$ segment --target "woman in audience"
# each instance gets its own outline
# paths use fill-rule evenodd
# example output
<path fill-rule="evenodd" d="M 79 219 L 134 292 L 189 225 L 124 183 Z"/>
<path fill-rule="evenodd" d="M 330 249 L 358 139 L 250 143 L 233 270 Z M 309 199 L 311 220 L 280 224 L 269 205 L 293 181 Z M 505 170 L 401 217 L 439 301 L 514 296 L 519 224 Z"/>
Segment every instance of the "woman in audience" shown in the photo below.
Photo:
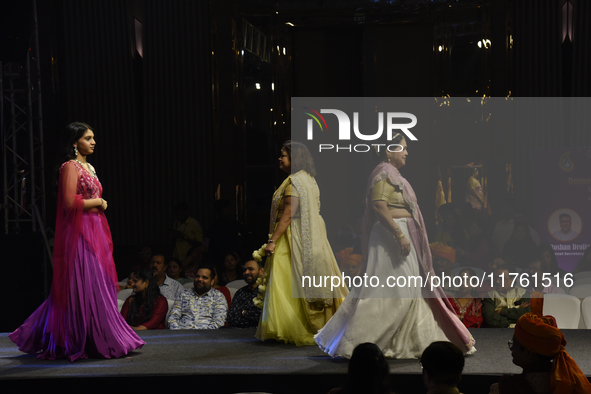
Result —
<path fill-rule="evenodd" d="M 542 263 L 548 268 L 548 273 L 554 275 L 559 272 L 561 278 L 568 272 L 558 266 L 557 260 L 554 251 L 550 243 L 541 243 L 538 248 L 539 257 L 542 259 Z"/>
<path fill-rule="evenodd" d="M 216 273 L 215 277 L 212 280 L 212 288 L 213 288 L 219 291 L 223 294 L 226 299 L 228 306 L 228 311 L 231 305 L 231 298 L 232 300 L 231 294 L 229 290 L 226 286 L 220 286 L 218 281 L 219 275 L 216 268 L 212 268 Z"/>
<path fill-rule="evenodd" d="M 363 343 L 354 348 L 348 367 L 347 383 L 342 387 L 330 390 L 328 394 L 355 394 L 359 393 L 376 394 L 391 394 L 392 392 L 389 388 L 389 366 L 382 352 L 378 346 L 372 343 Z"/>
<path fill-rule="evenodd" d="M 120 290 L 119 291 L 127 289 L 132 289 L 133 287 L 133 278 L 134 280 L 133 272 L 131 272 L 128 278 L 125 286 L 120 286 Z"/>
<path fill-rule="evenodd" d="M 176 280 L 180 283 L 184 285 L 184 284 L 193 282 L 193 280 L 182 275 L 181 270 L 181 261 L 177 258 L 171 258 L 168 263 L 167 275 L 171 278 Z"/>
<path fill-rule="evenodd" d="M 240 263 L 240 258 L 236 252 L 231 251 L 226 253 L 224 257 L 223 264 L 217 270 L 219 274 L 219 281 L 220 285 L 224 286 L 228 283 L 243 278 L 243 272 L 242 267 Z"/>
<path fill-rule="evenodd" d="M 513 232 L 510 238 L 506 243 L 503 249 L 503 257 L 507 258 L 513 262 L 516 266 L 522 269 L 528 268 L 529 262 L 533 260 L 538 253 L 536 245 L 530 234 L 528 225 L 524 223 L 515 223 Z"/>
<path fill-rule="evenodd" d="M 181 268 L 187 278 L 195 278 L 196 274 L 203 259 L 203 245 L 199 245 L 191 248 L 187 253 L 186 257 L 182 261 Z"/>
<path fill-rule="evenodd" d="M 165 319 L 168 309 L 168 304 L 166 298 L 161 293 L 156 280 L 150 271 L 144 270 L 139 270 L 134 273 L 133 288 L 134 294 L 127 298 L 121 310 L 121 314 L 133 330 L 164 329 L 165 325 Z"/>
<path fill-rule="evenodd" d="M 482 298 L 475 298 L 473 294 L 474 289 L 471 285 L 470 279 L 476 275 L 472 269 L 467 268 L 459 271 L 459 276 L 463 278 L 463 284 L 454 295 L 454 297 L 450 297 L 452 302 L 452 306 L 458 316 L 466 328 L 480 328 L 483 322 L 482 309 Z"/>

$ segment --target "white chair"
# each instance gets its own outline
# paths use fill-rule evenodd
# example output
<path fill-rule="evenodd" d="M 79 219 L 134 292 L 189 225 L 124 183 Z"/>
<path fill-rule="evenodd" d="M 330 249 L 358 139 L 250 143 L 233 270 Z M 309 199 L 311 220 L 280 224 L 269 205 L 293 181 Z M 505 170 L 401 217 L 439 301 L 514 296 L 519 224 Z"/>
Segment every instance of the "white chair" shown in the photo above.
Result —
<path fill-rule="evenodd" d="M 582 301 L 581 306 L 582 313 L 584 322 L 587 329 L 591 329 L 591 297 L 587 297 Z"/>
<path fill-rule="evenodd" d="M 591 277 L 584 277 L 582 278 L 575 278 L 573 286 L 581 285 L 586 284 L 591 284 Z"/>
<path fill-rule="evenodd" d="M 226 287 L 230 289 L 231 288 L 233 288 L 238 289 L 247 285 L 246 281 L 245 281 L 242 279 L 239 279 L 235 280 L 226 284 Z"/>
<path fill-rule="evenodd" d="M 117 302 L 118 300 L 118 309 L 120 313 L 123 305 L 124 305 L 125 301 L 125 300 L 118 299 Z"/>
<path fill-rule="evenodd" d="M 182 286 L 186 289 L 190 289 L 194 287 L 194 283 L 193 282 L 190 282 L 186 283 Z"/>
<path fill-rule="evenodd" d="M 129 278 L 124 278 L 126 279 L 121 280 L 119 283 L 120 286 L 124 286 L 126 285 Z"/>
<path fill-rule="evenodd" d="M 123 289 L 118 293 L 117 298 L 124 301 L 133 293 L 133 289 Z"/>
<path fill-rule="evenodd" d="M 581 313 L 581 301 L 576 297 L 571 295 L 561 294 L 544 294 L 543 311 L 543 315 L 552 315 L 556 320 L 558 328 L 565 329 L 575 329 L 579 328 L 579 324 Z"/>
<path fill-rule="evenodd" d="M 591 278 L 591 271 L 582 271 L 574 274 L 574 279 L 576 280 L 586 278 Z"/>
<path fill-rule="evenodd" d="M 584 284 L 580 285 L 574 286 L 570 289 L 569 294 L 574 296 L 580 299 L 583 299 L 588 297 L 591 296 L 591 284 Z"/>
<path fill-rule="evenodd" d="M 168 329 L 169 327 L 168 320 L 172 310 L 174 304 L 174 300 L 167 299 L 168 305 L 168 310 L 165 319 L 165 328 Z"/>

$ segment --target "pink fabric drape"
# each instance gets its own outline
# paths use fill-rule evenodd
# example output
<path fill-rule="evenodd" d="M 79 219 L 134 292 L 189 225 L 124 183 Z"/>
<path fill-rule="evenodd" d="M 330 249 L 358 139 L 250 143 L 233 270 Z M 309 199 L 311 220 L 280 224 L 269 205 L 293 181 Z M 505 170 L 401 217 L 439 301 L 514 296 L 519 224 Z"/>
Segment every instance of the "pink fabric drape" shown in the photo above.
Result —
<path fill-rule="evenodd" d="M 373 212 L 371 201 L 371 190 L 376 183 L 382 180 L 388 179 L 390 183 L 400 188 L 404 199 L 410 207 L 412 218 L 408 218 L 407 222 L 410 233 L 410 237 L 418 258 L 423 279 L 428 275 L 434 276 L 432 257 L 424 222 L 414 191 L 406 179 L 402 177 L 395 167 L 387 163 L 380 163 L 372 172 L 369 178 L 366 190 L 366 208 L 362 222 L 362 251 L 363 259 L 360 269 L 361 274 L 365 273 L 367 266 L 368 247 L 370 232 L 373 225 L 377 220 Z M 469 332 L 455 314 L 453 307 L 441 287 L 436 287 L 431 291 L 430 286 L 426 286 L 424 296 L 432 307 L 438 311 L 444 320 L 440 322 L 448 336 L 457 336 L 466 346 L 466 350 L 470 350 L 475 342 Z M 396 242 L 393 237 L 391 242 Z"/>

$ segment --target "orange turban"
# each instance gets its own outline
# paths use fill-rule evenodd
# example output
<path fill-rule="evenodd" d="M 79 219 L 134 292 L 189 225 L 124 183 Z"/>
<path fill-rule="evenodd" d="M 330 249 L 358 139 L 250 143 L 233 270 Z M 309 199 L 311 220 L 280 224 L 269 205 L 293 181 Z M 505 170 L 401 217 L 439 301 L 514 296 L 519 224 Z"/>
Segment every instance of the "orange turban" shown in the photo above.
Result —
<path fill-rule="evenodd" d="M 562 333 L 556 326 L 555 318 L 551 316 L 540 316 L 530 313 L 528 313 L 520 317 L 515 327 L 514 336 L 518 342 L 531 352 L 545 356 L 554 359 L 550 376 L 550 384 L 553 393 L 591 393 L 591 385 L 574 360 L 568 354 L 564 349 L 566 342 Z"/>
<path fill-rule="evenodd" d="M 432 253 L 434 257 L 439 257 L 444 258 L 449 260 L 453 263 L 455 263 L 456 255 L 456 250 L 440 242 L 437 242 L 430 244 L 431 250 L 432 248 Z"/>
<path fill-rule="evenodd" d="M 347 248 L 342 250 L 336 254 L 337 259 L 342 263 L 344 263 L 348 261 L 352 261 L 357 263 L 360 264 L 362 260 L 362 256 L 358 254 L 353 254 L 353 248 L 349 247 Z"/>

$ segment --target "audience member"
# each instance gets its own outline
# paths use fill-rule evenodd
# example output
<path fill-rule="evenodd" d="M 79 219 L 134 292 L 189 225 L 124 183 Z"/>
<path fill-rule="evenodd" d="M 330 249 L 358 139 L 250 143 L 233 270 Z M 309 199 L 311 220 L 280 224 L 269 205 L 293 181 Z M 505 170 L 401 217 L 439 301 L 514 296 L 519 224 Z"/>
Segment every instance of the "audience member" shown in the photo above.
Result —
<path fill-rule="evenodd" d="M 463 280 L 464 285 L 459 288 L 451 299 L 453 308 L 456 314 L 467 328 L 480 328 L 483 322 L 482 309 L 482 298 L 474 298 L 474 290 L 469 279 L 477 274 L 471 269 L 467 268 L 460 271 L 459 275 Z"/>
<path fill-rule="evenodd" d="M 166 272 L 168 267 L 165 256 L 162 254 L 156 253 L 151 258 L 150 268 L 152 273 L 156 280 L 156 281 L 160 288 L 160 293 L 170 300 L 175 301 L 177 300 L 180 294 L 184 289 L 180 283 L 166 275 Z"/>
<path fill-rule="evenodd" d="M 328 394 L 356 394 L 360 393 L 367 394 L 393 394 L 389 387 L 389 366 L 379 347 L 372 343 L 362 343 L 353 350 L 348 367 L 347 381 L 343 387 L 330 390 Z"/>
<path fill-rule="evenodd" d="M 230 290 L 225 286 L 220 286 L 218 283 L 219 276 L 216 268 L 213 268 L 214 274 L 212 278 L 212 288 L 213 288 L 221 292 L 224 296 L 227 302 L 228 307 L 228 311 L 230 309 L 232 300 L 232 296 Z"/>
<path fill-rule="evenodd" d="M 567 271 L 559 267 L 555 254 L 554 250 L 551 244 L 547 243 L 543 243 L 539 245 L 538 250 L 539 256 L 542 260 L 543 264 L 548 267 L 548 272 L 554 275 L 558 273 L 560 278 L 563 278 Z"/>
<path fill-rule="evenodd" d="M 218 268 L 218 273 L 220 274 L 219 283 L 220 285 L 225 286 L 226 284 L 235 280 L 242 279 L 242 267 L 240 263 L 240 258 L 236 252 L 231 251 L 226 253 L 223 260 L 223 264 Z"/>
<path fill-rule="evenodd" d="M 166 298 L 160 294 L 160 291 L 155 279 L 151 272 L 146 270 L 139 270 L 133 273 L 133 288 L 134 294 L 127 298 L 121 309 L 121 314 L 133 330 L 165 329 L 165 318 L 168 311 L 168 304 Z"/>
<path fill-rule="evenodd" d="M 514 276 L 509 275 L 515 271 L 509 264 L 504 264 L 499 267 L 495 273 L 496 287 L 488 293 L 486 298 L 483 299 L 483 312 L 484 326 L 489 327 L 504 328 L 513 327 L 519 318 L 526 313 L 531 312 L 530 303 L 530 295 L 525 289 L 515 286 L 511 286 Z"/>
<path fill-rule="evenodd" d="M 523 223 L 516 223 L 514 226 L 514 231 L 510 238 L 506 243 L 503 249 L 503 257 L 510 259 L 516 266 L 522 269 L 526 269 L 529 263 L 538 253 L 536 244 L 529 234 L 527 224 Z"/>
<path fill-rule="evenodd" d="M 187 203 L 183 202 L 180 202 L 174 205 L 174 211 L 176 218 L 173 226 L 172 233 L 173 241 L 175 245 L 173 253 L 173 257 L 179 258 L 182 261 L 191 247 L 200 245 L 203 241 L 203 232 L 199 222 L 189 215 L 189 207 Z"/>
<path fill-rule="evenodd" d="M 420 361 L 423 373 L 423 380 L 428 389 L 427 394 L 460 394 L 457 385 L 459 384 L 464 366 L 464 356 L 461 350 L 453 343 L 444 341 L 434 342 L 426 348 L 421 356 Z"/>
<path fill-rule="evenodd" d="M 229 309 L 228 318 L 228 325 L 232 327 L 244 328 L 257 327 L 263 309 L 256 306 L 253 301 L 258 295 L 258 285 L 257 280 L 261 275 L 263 271 L 263 267 L 262 262 L 258 262 L 254 260 L 250 260 L 245 263 L 243 277 L 247 284 L 235 292 L 232 303 Z"/>
<path fill-rule="evenodd" d="M 557 286 L 556 287 L 557 282 L 556 278 L 551 274 L 549 266 L 540 258 L 536 258 L 530 262 L 528 272 L 528 278 L 530 285 L 528 291 L 533 294 L 534 292 L 544 294 L 565 294 L 564 290 Z M 562 277 L 559 278 L 562 282 Z"/>
<path fill-rule="evenodd" d="M 167 275 L 171 278 L 177 281 L 182 285 L 193 282 L 192 278 L 188 278 L 184 276 L 181 272 L 181 263 L 179 259 L 174 257 L 169 259 L 168 264 Z"/>
<path fill-rule="evenodd" d="M 341 271 L 352 280 L 354 277 L 359 276 L 359 271 L 360 265 L 362 261 L 362 256 L 358 254 L 353 253 L 354 248 L 349 247 L 342 250 L 336 254 L 336 258 L 338 259 Z"/>
<path fill-rule="evenodd" d="M 185 276 L 192 279 L 196 276 L 196 273 L 200 266 L 203 261 L 204 246 L 202 245 L 196 247 L 192 247 L 188 252 L 186 257 L 182 260 L 181 265 L 181 269 Z"/>
<path fill-rule="evenodd" d="M 456 249 L 456 253 L 460 255 L 459 260 L 462 266 L 475 267 L 486 270 L 489 259 L 492 252 L 492 245 L 485 219 L 475 219 L 470 222 L 468 229 L 469 237 L 466 243 L 465 249 L 458 247 Z"/>
<path fill-rule="evenodd" d="M 120 286 L 120 290 L 119 291 L 127 289 L 132 289 L 133 287 L 134 272 L 131 272 L 128 278 L 127 277 L 126 285 L 124 286 Z"/>
<path fill-rule="evenodd" d="M 539 316 L 528 312 L 520 318 L 516 324 L 512 340 L 508 341 L 513 359 L 513 363 L 524 370 L 520 375 L 503 375 L 498 383 L 493 384 L 490 389 L 490 394 L 544 394 L 548 393 L 573 394 L 591 393 L 591 384 L 575 362 L 565 350 L 566 341 L 561 331 L 557 328 L 555 319 L 551 316 Z"/>
<path fill-rule="evenodd" d="M 211 282 L 215 271 L 210 267 L 202 267 L 197 272 L 194 282 L 194 289 L 187 289 L 182 292 L 179 298 L 174 305 L 168 320 L 169 325 L 171 330 L 182 329 L 217 329 L 223 326 L 225 323 L 228 311 L 227 301 L 222 293 L 217 290 L 212 288 Z"/>
<path fill-rule="evenodd" d="M 459 289 L 454 286 L 451 280 L 444 279 L 444 275 L 451 278 L 451 270 L 456 258 L 456 253 L 455 249 L 440 242 L 437 242 L 430 244 L 433 260 L 433 269 L 436 275 L 442 279 L 442 288 L 447 295 L 452 294 Z"/>

